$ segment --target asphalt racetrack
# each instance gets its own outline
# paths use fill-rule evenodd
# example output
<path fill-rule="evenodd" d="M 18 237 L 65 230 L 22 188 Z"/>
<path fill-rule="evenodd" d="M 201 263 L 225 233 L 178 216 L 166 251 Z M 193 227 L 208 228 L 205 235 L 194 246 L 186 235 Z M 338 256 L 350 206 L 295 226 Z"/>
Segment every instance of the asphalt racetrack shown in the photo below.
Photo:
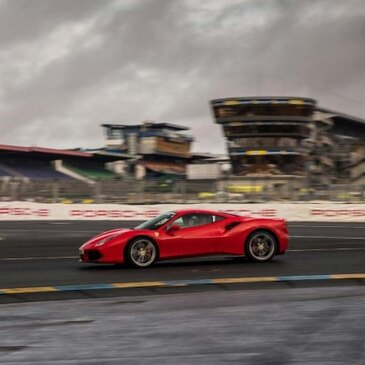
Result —
<path fill-rule="evenodd" d="M 364 339 L 365 333 L 365 254 L 364 225 L 358 224 L 293 223 L 289 225 L 290 237 L 290 251 L 265 264 L 252 264 L 243 258 L 221 257 L 178 260 L 158 263 L 153 267 L 141 270 L 109 265 L 85 265 L 78 261 L 78 247 L 91 236 L 106 229 L 136 224 L 124 222 L 0 222 L 0 363 L 5 365 L 136 364 L 247 364 L 251 365 L 314 364 L 319 365 L 346 364 L 363 365 L 365 357 Z M 106 289 L 110 283 L 120 283 L 111 289 Z"/>
<path fill-rule="evenodd" d="M 157 263 L 154 267 L 143 269 L 135 269 L 121 266 L 89 264 L 84 264 L 78 261 L 78 247 L 89 238 L 99 232 L 118 227 L 133 227 L 139 222 L 97 221 L 68 221 L 24 222 L 0 222 L 0 262 L 1 268 L 0 289 L 13 288 L 102 285 L 96 287 L 99 296 L 111 295 L 108 290 L 103 290 L 102 284 L 116 283 L 175 282 L 180 286 L 178 281 L 195 280 L 202 281 L 210 279 L 221 280 L 224 284 L 224 279 L 289 276 L 293 277 L 313 276 L 323 279 L 325 275 L 354 274 L 365 274 L 365 225 L 360 223 L 295 223 L 289 224 L 290 239 L 289 250 L 285 255 L 275 257 L 271 262 L 262 264 L 251 263 L 240 257 L 215 257 L 174 260 Z M 272 288 L 278 283 L 264 282 L 250 283 L 253 288 Z M 355 277 L 350 284 L 363 285 L 365 277 L 361 280 Z M 307 281 L 300 280 L 301 285 L 315 285 L 316 280 Z M 335 285 L 343 285 L 350 280 L 337 280 Z M 0 303 L 9 301 L 1 294 Z M 25 296 L 17 295 L 17 299 L 22 300 Z M 293 280 L 290 285 L 298 285 Z M 52 298 L 47 295 L 45 299 Z"/>

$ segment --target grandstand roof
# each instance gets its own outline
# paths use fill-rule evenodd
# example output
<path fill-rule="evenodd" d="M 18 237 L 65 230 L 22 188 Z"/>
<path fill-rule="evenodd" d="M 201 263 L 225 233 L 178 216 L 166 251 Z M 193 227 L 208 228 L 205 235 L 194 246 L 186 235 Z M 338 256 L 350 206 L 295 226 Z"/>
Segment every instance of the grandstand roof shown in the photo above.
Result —
<path fill-rule="evenodd" d="M 20 146 L 6 145 L 0 144 L 0 153 L 14 152 L 29 153 L 41 155 L 52 155 L 63 156 L 86 157 L 91 157 L 94 156 L 90 153 L 71 150 L 63 149 L 57 149 L 37 147 L 26 147 Z"/>
<path fill-rule="evenodd" d="M 175 124 L 169 123 L 143 122 L 145 123 L 129 125 L 125 124 L 102 124 L 102 126 L 107 128 L 122 129 L 134 129 L 132 128 L 138 129 L 143 127 L 147 127 L 150 129 L 167 129 L 176 131 L 180 131 L 189 130 L 189 127 L 187 127 Z"/>
<path fill-rule="evenodd" d="M 192 162 L 198 163 L 201 162 L 205 162 L 209 163 L 214 162 L 225 162 L 230 160 L 228 155 L 224 154 L 216 154 L 208 153 L 200 152 L 202 153 L 197 152 L 199 153 L 193 153 L 191 158 Z"/>
<path fill-rule="evenodd" d="M 349 114 L 342 113 L 335 111 L 319 107 L 319 108 L 314 109 L 320 112 L 331 114 L 331 117 L 345 119 L 349 121 L 362 124 L 365 126 L 365 119 L 348 115 Z"/>
<path fill-rule="evenodd" d="M 365 142 L 365 119 L 363 119 L 334 111 L 322 108 L 316 108 L 316 110 L 323 113 L 327 113 L 334 123 L 334 125 L 331 132 L 338 135 L 354 137 L 356 139 Z"/>
<path fill-rule="evenodd" d="M 112 151 L 106 150 L 105 148 L 101 148 L 99 149 L 90 149 L 86 150 L 90 155 L 91 153 L 93 157 L 100 160 L 109 161 L 113 161 L 131 159 L 136 157 L 128 154 Z"/>
<path fill-rule="evenodd" d="M 30 147 L 7 145 L 0 144 L 0 155 L 23 155 L 25 154 L 30 157 L 42 158 L 47 159 L 53 159 L 51 160 L 66 158 L 92 158 L 105 161 L 105 162 L 118 160 L 127 159 L 131 158 L 131 156 L 125 154 L 115 153 L 110 153 L 106 151 L 101 150 L 87 151 L 82 151 L 75 149 L 57 149 L 37 147 Z"/>
<path fill-rule="evenodd" d="M 315 105 L 317 101 L 311 98 L 292 96 L 252 96 L 250 97 L 230 97 L 222 98 L 211 100 L 211 104 L 214 106 L 224 105 L 247 104 L 303 104 L 301 103 Z"/>

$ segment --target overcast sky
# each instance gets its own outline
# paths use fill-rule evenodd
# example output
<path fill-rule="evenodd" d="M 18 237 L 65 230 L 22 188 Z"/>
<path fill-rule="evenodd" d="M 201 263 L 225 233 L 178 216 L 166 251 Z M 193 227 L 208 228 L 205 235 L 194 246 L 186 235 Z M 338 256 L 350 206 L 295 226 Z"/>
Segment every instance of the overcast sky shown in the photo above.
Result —
<path fill-rule="evenodd" d="M 101 123 L 121 123 L 132 124 L 147 120 L 182 124 L 192 128 L 191 133 L 195 136 L 194 151 L 225 152 L 225 144 L 220 128 L 214 124 L 209 105 L 211 99 L 231 96 L 290 95 L 312 97 L 318 100 L 321 106 L 365 118 L 365 0 L 96 0 L 0 0 L 0 100 L 1 144 L 62 148 L 79 147 L 100 147 L 105 144 Z"/>

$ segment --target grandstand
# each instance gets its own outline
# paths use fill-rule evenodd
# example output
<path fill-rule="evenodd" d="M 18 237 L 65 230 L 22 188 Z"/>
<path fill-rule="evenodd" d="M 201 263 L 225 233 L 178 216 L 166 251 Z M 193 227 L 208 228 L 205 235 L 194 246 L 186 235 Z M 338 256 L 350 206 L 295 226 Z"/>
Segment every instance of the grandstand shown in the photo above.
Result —
<path fill-rule="evenodd" d="M 105 129 L 106 139 L 106 152 L 113 152 L 124 153 L 135 157 L 131 166 L 131 170 L 138 179 L 165 178 L 184 178 L 186 175 L 186 167 L 191 158 L 191 154 L 190 149 L 193 138 L 181 132 L 183 132 L 189 129 L 186 127 L 168 123 L 143 122 L 145 123 L 135 125 L 107 124 L 101 125 Z"/>
<path fill-rule="evenodd" d="M 326 186 L 334 182 L 353 182 L 359 178 L 349 179 L 350 171 L 363 171 L 351 159 L 355 146 L 364 145 L 365 139 L 365 121 L 349 116 L 317 107 L 317 103 L 314 99 L 297 97 L 240 97 L 211 100 L 211 106 L 216 123 L 221 125 L 227 141 L 227 146 L 232 166 L 233 174 L 237 177 L 262 179 L 264 181 L 272 180 L 288 181 L 294 181 L 311 186 Z M 357 160 L 364 161 L 364 155 L 357 156 Z"/>
<path fill-rule="evenodd" d="M 71 179 L 68 175 L 58 171 L 52 166 L 51 162 L 57 159 L 75 157 L 79 158 L 90 157 L 85 154 L 78 152 L 32 147 L 25 147 L 4 145 L 0 145 L 0 172 L 2 177 L 30 179 L 39 179 L 37 180 L 47 179 L 51 180 L 58 179 Z"/>
<path fill-rule="evenodd" d="M 340 182 L 356 185 L 365 185 L 365 120 L 360 118 L 341 113 L 335 111 L 322 108 L 318 108 L 318 113 L 331 120 L 332 125 L 331 132 L 335 147 L 334 152 L 336 167 L 336 176 Z"/>
<path fill-rule="evenodd" d="M 194 139 L 185 133 L 189 128 L 173 124 L 148 122 L 135 125 L 103 124 L 106 135 L 106 147 L 92 150 L 75 149 L 71 150 L 0 145 L 0 200 L 26 200 L 48 202 L 80 202 L 157 203 L 210 201 L 219 202 L 243 202 L 296 199 L 301 200 L 322 199 L 354 201 L 363 199 L 365 195 L 365 120 L 318 107 L 315 99 L 292 97 L 258 97 L 254 98 L 229 98 L 213 100 L 211 104 L 216 123 L 221 125 L 227 142 L 228 155 L 217 156 L 207 153 L 191 154 L 191 144 Z"/>
<path fill-rule="evenodd" d="M 76 175 L 81 176 L 92 181 L 110 179 L 114 179 L 120 177 L 119 175 L 112 171 L 108 170 L 101 164 L 97 162 L 94 159 L 90 161 L 86 160 L 82 160 L 68 161 L 61 166 L 72 172 Z"/>
<path fill-rule="evenodd" d="M 103 153 L 96 153 L 84 152 L 73 150 L 67 150 L 32 147 L 25 147 L 4 145 L 0 145 L 0 176 L 6 177 L 41 180 L 79 179 L 82 180 L 82 175 L 92 180 L 119 177 L 114 172 L 110 171 L 105 168 L 105 163 L 128 158 L 122 155 L 110 155 Z M 62 164 L 55 164 L 54 161 L 62 161 Z"/>
<path fill-rule="evenodd" d="M 68 150 L 4 145 L 0 145 L 0 195 L 1 199 L 40 199 L 64 197 L 81 199 L 85 198 L 94 197 L 96 193 L 93 185 L 97 181 L 106 179 L 112 181 L 121 177 L 104 166 L 109 163 L 130 158 L 120 154 L 108 154 L 102 151 L 90 152 L 86 152 L 75 150 Z"/>

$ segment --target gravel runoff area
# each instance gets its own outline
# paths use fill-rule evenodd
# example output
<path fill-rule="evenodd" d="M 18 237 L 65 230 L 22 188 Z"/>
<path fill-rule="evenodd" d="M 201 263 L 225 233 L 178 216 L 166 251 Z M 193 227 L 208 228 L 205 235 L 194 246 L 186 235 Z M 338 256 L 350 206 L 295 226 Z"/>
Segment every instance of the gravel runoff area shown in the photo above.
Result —
<path fill-rule="evenodd" d="M 311 288 L 192 293 L 98 299 L 89 299 L 0 305 L 0 364 L 158 364 L 306 364 L 342 364 L 363 365 L 365 361 L 365 287 L 351 287 Z"/>

